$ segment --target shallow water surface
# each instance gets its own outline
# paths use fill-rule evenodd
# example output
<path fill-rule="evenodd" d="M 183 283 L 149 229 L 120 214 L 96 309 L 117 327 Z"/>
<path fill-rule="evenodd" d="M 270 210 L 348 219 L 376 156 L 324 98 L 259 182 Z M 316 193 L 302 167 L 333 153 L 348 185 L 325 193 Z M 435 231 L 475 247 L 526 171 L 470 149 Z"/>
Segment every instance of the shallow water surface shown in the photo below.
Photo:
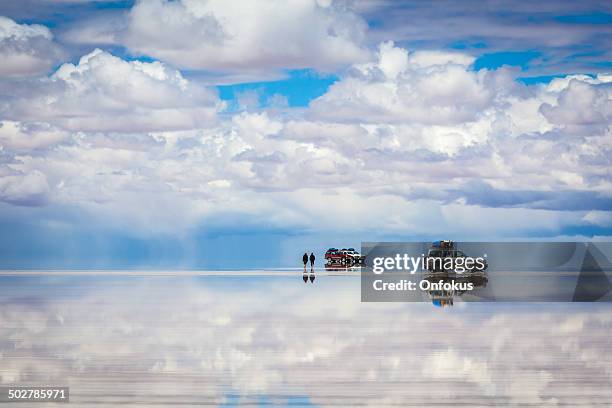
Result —
<path fill-rule="evenodd" d="M 0 275 L 0 384 L 6 385 L 70 386 L 70 406 L 181 406 L 185 405 L 374 406 L 612 406 L 612 303 L 455 303 L 452 307 L 438 308 L 429 303 L 360 303 L 360 277 L 347 274 L 316 274 L 314 281 L 304 280 L 301 271 L 253 271 L 228 273 L 166 272 L 53 272 L 31 273 L 7 272 Z"/>

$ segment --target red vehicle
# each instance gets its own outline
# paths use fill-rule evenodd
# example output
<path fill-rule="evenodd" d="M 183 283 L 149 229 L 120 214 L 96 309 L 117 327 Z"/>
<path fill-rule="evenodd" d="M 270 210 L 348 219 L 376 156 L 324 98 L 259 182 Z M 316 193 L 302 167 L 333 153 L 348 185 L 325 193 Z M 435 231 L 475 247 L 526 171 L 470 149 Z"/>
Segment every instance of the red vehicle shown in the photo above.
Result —
<path fill-rule="evenodd" d="M 346 248 L 340 249 L 334 248 L 330 248 L 325 252 L 326 265 L 343 266 L 355 266 L 364 264 L 365 257 L 361 255 L 353 248 Z"/>

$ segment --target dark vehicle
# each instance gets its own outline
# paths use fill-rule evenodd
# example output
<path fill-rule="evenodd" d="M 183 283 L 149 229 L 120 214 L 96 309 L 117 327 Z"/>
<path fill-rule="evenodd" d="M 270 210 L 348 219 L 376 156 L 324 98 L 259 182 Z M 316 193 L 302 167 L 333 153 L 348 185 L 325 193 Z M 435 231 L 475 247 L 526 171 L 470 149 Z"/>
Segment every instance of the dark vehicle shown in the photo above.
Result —
<path fill-rule="evenodd" d="M 365 257 L 360 254 L 353 248 L 345 248 L 341 249 L 333 248 L 329 248 L 325 254 L 326 266 L 341 266 L 346 267 L 359 266 L 364 264 Z"/>
<path fill-rule="evenodd" d="M 467 262 L 469 256 L 457 248 L 456 242 L 449 240 L 441 240 L 439 241 L 434 241 L 428 252 L 426 259 L 426 269 L 432 272 L 447 272 L 474 273 L 483 272 L 488 268 L 488 264 L 484 258 L 478 258 L 473 263 L 474 257 L 471 262 Z"/>

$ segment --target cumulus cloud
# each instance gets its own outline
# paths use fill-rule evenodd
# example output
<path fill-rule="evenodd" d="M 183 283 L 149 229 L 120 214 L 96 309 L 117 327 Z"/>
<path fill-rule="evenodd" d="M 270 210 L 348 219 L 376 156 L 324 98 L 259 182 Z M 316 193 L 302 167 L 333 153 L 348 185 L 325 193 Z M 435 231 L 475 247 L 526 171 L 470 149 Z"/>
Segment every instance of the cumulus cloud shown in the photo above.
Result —
<path fill-rule="evenodd" d="M 555 107 L 548 103 L 543 103 L 540 109 L 542 113 L 551 123 L 559 125 L 577 125 L 606 124 L 608 120 L 612 117 L 612 100 L 608 97 L 609 80 L 604 75 L 593 80 L 589 77 L 585 78 L 578 77 L 570 80 L 566 87 L 560 92 Z M 596 86 L 600 84 L 606 84 L 603 86 Z"/>
<path fill-rule="evenodd" d="M 263 2 L 208 1 L 204 2 L 189 0 L 174 1 L 151 0 L 137 2 L 121 23 L 97 20 L 71 29 L 66 35 L 68 41 L 94 43 L 116 43 L 125 45 L 134 52 L 159 59 L 178 67 L 220 72 L 226 77 L 258 79 L 281 75 L 283 69 L 313 68 L 324 71 L 328 71 L 367 59 L 370 53 L 363 45 L 367 25 L 365 21 L 345 8 L 326 1 L 304 0 Z"/>
<path fill-rule="evenodd" d="M 303 110 L 261 108 L 253 95 L 244 95 L 244 111 L 232 114 L 219 112 L 223 106 L 214 94 L 161 63 L 128 62 L 98 50 L 83 57 L 78 64 L 64 64 L 49 78 L 14 96 L 4 107 L 7 118 L 0 129 L 4 161 L 12 165 L 19 163 L 22 174 L 38 171 L 47 177 L 49 201 L 63 205 L 76 204 L 107 220 L 148 230 L 180 231 L 201 224 L 235 223 L 293 229 L 429 233 L 434 228 L 454 233 L 470 230 L 476 234 L 518 235 L 537 230 L 552 234 L 569 225 L 595 225 L 589 212 L 608 210 L 612 197 L 609 170 L 612 145 L 608 97 L 610 76 L 572 76 L 553 80 L 549 84 L 526 86 L 517 82 L 513 70 L 474 70 L 472 56 L 454 52 L 410 52 L 391 43 L 382 43 L 373 62 L 355 64 L 327 92 Z M 484 213 L 492 221 L 479 223 Z"/>
<path fill-rule="evenodd" d="M 23 121 L 44 122 L 75 131 L 118 131 L 122 132 L 173 129 L 188 129 L 204 127 L 214 122 L 216 113 L 222 106 L 215 93 L 199 85 L 190 83 L 180 73 L 159 62 L 126 61 L 97 49 L 79 59 L 78 64 L 66 63 L 59 67 L 50 77 L 29 83 L 29 92 L 25 95 L 17 94 L 4 106 L 5 116 Z"/>
<path fill-rule="evenodd" d="M 502 70 L 490 72 L 485 70 L 475 73 L 467 69 L 473 60 L 470 56 L 454 53 L 416 52 L 410 55 L 406 49 L 396 47 L 390 42 L 380 44 L 377 61 L 355 66 L 352 74 L 332 85 L 329 91 L 311 104 L 312 114 L 316 117 L 334 121 L 354 121 L 358 116 L 362 122 L 379 123 L 391 123 L 395 122 L 435 124 L 441 125 L 462 123 L 474 121 L 480 113 L 493 104 L 500 93 L 511 87 L 512 79 Z"/>
<path fill-rule="evenodd" d="M 0 76 L 15 77 L 30 76 L 46 72 L 57 62 L 61 55 L 61 51 L 57 44 L 53 42 L 53 35 L 47 27 L 36 24 L 18 24 L 14 20 L 0 15 L 0 59 L 3 61 L 0 65 Z"/>
<path fill-rule="evenodd" d="M 553 81 L 547 86 L 526 87 L 515 82 L 511 70 L 475 71 L 470 67 L 470 58 L 459 54 L 424 56 L 419 52 L 411 54 L 388 43 L 381 44 L 377 61 L 357 66 L 349 75 L 333 85 L 327 93 L 311 103 L 309 118 L 319 122 L 317 131 L 312 133 L 313 124 L 299 126 L 307 130 L 300 133 L 315 143 L 335 145 L 334 150 L 364 159 L 364 168 L 372 172 L 383 169 L 390 191 L 400 192 L 410 198 L 442 198 L 452 189 L 472 203 L 493 206 L 516 204 L 544 208 L 602 208 L 610 203 L 610 184 L 605 176 L 610 150 L 608 79 L 603 75 L 596 78 L 578 76 Z M 334 135 L 340 127 L 352 129 L 352 136 Z M 321 142 L 311 133 L 326 134 L 326 140 Z M 461 198 L 450 193 L 446 199 L 453 200 Z M 290 131 L 288 137 L 297 137 Z"/>

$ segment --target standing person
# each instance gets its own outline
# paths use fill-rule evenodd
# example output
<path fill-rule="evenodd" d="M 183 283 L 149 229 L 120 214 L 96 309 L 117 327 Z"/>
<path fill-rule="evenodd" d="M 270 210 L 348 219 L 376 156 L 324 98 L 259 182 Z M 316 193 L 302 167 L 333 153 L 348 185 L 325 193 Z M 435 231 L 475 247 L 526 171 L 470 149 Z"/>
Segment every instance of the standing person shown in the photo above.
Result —
<path fill-rule="evenodd" d="M 309 260 L 310 258 L 311 271 L 313 270 L 315 261 L 315 257 L 314 253 L 311 252 L 310 256 Z"/>
<path fill-rule="evenodd" d="M 306 253 L 304 253 L 303 258 L 304 269 L 305 271 L 307 266 L 308 260 L 308 254 Z"/>

